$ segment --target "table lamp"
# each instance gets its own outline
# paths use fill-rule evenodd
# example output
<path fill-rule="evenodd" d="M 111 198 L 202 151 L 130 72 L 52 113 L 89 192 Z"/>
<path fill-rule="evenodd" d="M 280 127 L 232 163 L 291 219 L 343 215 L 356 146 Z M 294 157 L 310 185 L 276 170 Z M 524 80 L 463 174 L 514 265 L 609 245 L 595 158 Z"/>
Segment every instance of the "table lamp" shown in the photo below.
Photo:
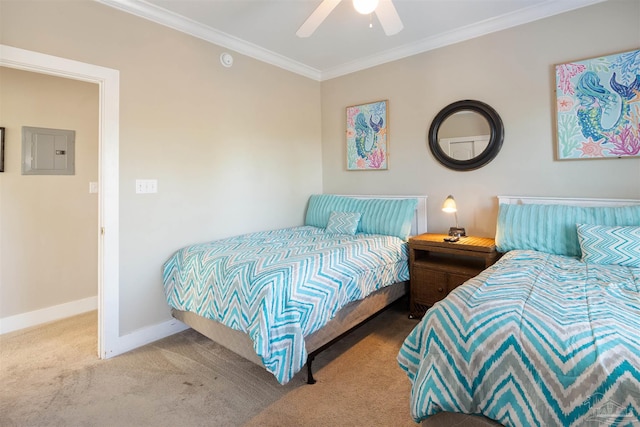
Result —
<path fill-rule="evenodd" d="M 441 210 L 447 213 L 453 213 L 455 216 L 455 223 L 456 223 L 455 227 L 451 227 L 448 234 L 451 236 L 462 237 L 466 236 L 465 228 L 459 227 L 458 223 L 457 212 L 457 208 L 456 203 L 452 195 L 449 195 L 446 199 Z"/>

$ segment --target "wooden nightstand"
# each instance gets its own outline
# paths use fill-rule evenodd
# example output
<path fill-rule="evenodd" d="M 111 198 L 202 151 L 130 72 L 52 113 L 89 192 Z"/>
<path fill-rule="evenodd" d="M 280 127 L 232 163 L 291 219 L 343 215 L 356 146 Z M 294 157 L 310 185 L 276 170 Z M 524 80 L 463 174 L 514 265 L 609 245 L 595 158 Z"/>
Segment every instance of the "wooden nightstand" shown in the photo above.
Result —
<path fill-rule="evenodd" d="M 478 237 L 461 237 L 458 242 L 450 243 L 443 240 L 448 235 L 427 233 L 409 238 L 410 268 L 410 318 L 421 318 L 428 308 L 445 297 L 452 290 L 494 263 L 501 256 L 496 250 L 494 239 Z"/>

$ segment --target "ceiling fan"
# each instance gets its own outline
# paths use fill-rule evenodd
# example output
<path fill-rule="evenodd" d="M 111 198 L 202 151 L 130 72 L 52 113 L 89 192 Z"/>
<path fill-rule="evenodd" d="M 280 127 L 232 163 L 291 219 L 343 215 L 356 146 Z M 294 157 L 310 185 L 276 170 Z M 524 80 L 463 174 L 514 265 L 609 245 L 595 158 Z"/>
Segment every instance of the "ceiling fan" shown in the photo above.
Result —
<path fill-rule="evenodd" d="M 397 12 L 391 0 L 353 0 L 354 8 L 361 14 L 369 14 L 375 12 L 386 35 L 388 36 L 396 34 L 403 29 L 403 25 Z M 302 38 L 309 37 L 342 0 L 323 0 L 322 2 L 307 19 L 297 31 L 296 35 Z"/>

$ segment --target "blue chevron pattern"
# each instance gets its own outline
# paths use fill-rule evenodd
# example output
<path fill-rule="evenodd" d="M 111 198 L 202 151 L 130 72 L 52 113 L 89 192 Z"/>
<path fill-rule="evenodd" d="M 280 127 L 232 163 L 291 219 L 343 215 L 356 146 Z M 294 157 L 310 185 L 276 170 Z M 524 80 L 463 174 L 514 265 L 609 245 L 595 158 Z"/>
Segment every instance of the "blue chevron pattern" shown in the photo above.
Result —
<path fill-rule="evenodd" d="M 582 261 L 600 264 L 613 264 L 640 268 L 640 226 L 606 226 L 600 225 L 578 224 L 577 229 L 578 238 L 582 254 Z"/>
<path fill-rule="evenodd" d="M 408 250 L 405 242 L 394 236 L 327 234 L 322 228 L 304 226 L 249 234 L 186 247 L 179 250 L 165 263 L 163 271 L 164 290 L 169 305 L 175 309 L 192 312 L 248 334 L 253 341 L 255 350 L 266 368 L 282 384 L 287 383 L 304 365 L 307 358 L 304 337 L 318 330 L 334 317 L 337 311 L 350 302 L 361 299 L 378 289 L 400 281 L 408 280 Z"/>
<path fill-rule="evenodd" d="M 354 235 L 361 217 L 361 212 L 340 212 L 332 211 L 329 218 L 326 229 L 326 233 L 347 234 Z"/>
<path fill-rule="evenodd" d="M 407 373 L 412 384 L 411 399 L 411 414 L 416 422 L 441 411 L 484 415 L 507 426 L 617 426 L 640 425 L 640 269 L 618 266 L 608 266 L 584 263 L 574 258 L 533 251 L 508 252 L 494 265 L 455 290 L 429 310 L 405 341 L 398 355 L 398 362 Z"/>

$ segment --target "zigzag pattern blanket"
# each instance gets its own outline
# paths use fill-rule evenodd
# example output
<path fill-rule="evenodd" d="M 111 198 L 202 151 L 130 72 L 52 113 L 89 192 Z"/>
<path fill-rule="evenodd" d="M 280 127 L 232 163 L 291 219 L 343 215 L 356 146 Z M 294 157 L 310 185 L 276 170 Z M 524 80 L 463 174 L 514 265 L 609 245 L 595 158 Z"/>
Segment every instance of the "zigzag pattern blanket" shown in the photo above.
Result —
<path fill-rule="evenodd" d="M 307 358 L 304 337 L 318 330 L 334 317 L 337 312 L 349 302 L 361 299 L 380 288 L 409 278 L 407 243 L 393 236 L 359 234 L 353 235 L 325 233 L 323 228 L 305 226 L 254 233 L 191 246 L 179 250 L 165 263 L 163 273 L 165 295 L 170 306 L 179 310 L 190 311 L 248 334 L 254 343 L 254 348 L 266 368 L 284 385 L 304 366 Z"/>
<path fill-rule="evenodd" d="M 412 382 L 411 413 L 416 422 L 440 411 L 481 414 L 508 426 L 640 425 L 640 268 L 586 264 L 573 258 L 532 251 L 510 251 L 490 268 L 456 289 L 444 300 L 433 306 L 405 341 L 398 355 L 398 361 Z"/>

